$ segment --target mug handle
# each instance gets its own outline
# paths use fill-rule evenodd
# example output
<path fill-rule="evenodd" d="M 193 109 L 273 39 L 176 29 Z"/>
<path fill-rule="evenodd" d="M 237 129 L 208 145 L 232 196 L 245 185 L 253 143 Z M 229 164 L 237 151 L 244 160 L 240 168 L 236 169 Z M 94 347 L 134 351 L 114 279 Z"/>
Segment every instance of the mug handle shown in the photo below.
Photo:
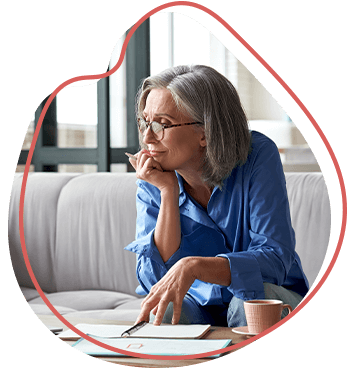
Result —
<path fill-rule="evenodd" d="M 285 308 L 287 308 L 289 312 L 288 313 L 289 315 L 292 311 L 292 307 L 288 304 L 284 304 L 282 305 L 282 309 L 281 314 L 282 312 Z"/>

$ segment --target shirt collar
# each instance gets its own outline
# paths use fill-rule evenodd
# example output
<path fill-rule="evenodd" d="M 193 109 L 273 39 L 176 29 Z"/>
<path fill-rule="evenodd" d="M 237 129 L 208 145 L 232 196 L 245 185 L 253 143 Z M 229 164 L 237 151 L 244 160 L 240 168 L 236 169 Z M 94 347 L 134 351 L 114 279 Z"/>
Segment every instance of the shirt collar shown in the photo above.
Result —
<path fill-rule="evenodd" d="M 185 201 L 187 196 L 184 187 L 184 182 L 182 177 L 176 170 L 175 172 L 178 180 L 179 188 L 179 206 L 181 206 Z M 218 186 L 215 186 L 212 193 L 213 194 L 217 191 L 219 190 Z M 223 188 L 224 188 L 227 182 L 227 178 L 225 178 L 223 182 Z"/>
<path fill-rule="evenodd" d="M 185 215 L 185 216 L 190 218 L 196 222 L 216 230 L 219 231 L 217 226 L 210 217 L 207 212 L 201 207 L 195 204 L 190 198 L 187 194 L 184 188 L 184 181 L 180 174 L 175 171 L 178 179 L 179 189 L 179 207 L 181 207 L 181 214 Z"/>
<path fill-rule="evenodd" d="M 185 202 L 186 198 L 186 193 L 184 187 L 183 179 L 180 174 L 176 171 L 175 172 L 178 179 L 179 189 L 179 206 L 180 206 Z"/>

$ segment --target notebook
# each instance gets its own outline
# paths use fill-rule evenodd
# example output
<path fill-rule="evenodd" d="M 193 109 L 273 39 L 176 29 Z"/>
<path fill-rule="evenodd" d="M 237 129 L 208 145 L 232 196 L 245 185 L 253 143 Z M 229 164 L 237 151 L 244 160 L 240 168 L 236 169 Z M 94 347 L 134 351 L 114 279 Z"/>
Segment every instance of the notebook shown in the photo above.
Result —
<path fill-rule="evenodd" d="M 158 326 L 149 323 L 129 336 L 132 338 L 142 338 L 183 339 L 197 339 L 201 338 L 209 331 L 211 326 L 210 324 L 204 325 L 194 324 L 196 325 L 167 325 L 163 324 Z M 120 338 L 123 332 L 131 328 L 131 326 L 121 325 L 107 325 L 85 324 L 78 324 L 74 326 L 83 333 L 88 335 L 105 338 Z M 70 329 L 59 334 L 58 337 L 64 340 L 76 340 L 82 337 Z"/>

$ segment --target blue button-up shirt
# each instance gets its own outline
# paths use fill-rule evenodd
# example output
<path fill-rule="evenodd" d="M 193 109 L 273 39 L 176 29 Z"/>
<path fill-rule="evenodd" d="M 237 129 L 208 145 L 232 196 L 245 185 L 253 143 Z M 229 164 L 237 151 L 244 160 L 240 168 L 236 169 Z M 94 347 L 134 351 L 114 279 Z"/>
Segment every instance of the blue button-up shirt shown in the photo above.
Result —
<path fill-rule="evenodd" d="M 177 174 L 180 191 L 179 202 L 181 229 L 181 242 L 178 250 L 164 263 L 154 242 L 154 234 L 161 201 L 160 191 L 154 186 L 142 180 L 137 180 L 137 217 L 136 240 L 124 248 L 137 254 L 136 274 L 140 285 L 135 291 L 139 294 L 147 294 L 153 285 L 158 282 L 179 259 L 189 256 L 218 257 L 228 258 L 231 271 L 231 284 L 227 287 L 195 280 L 188 292 L 200 305 L 227 305 L 233 296 L 243 299 L 265 299 L 263 281 L 286 287 L 304 296 L 308 290 L 308 282 L 304 274 L 299 257 L 295 251 L 295 235 L 291 223 L 285 179 L 279 154 L 276 145 L 268 138 L 259 132 L 251 131 L 252 147 L 246 163 L 233 169 L 229 177 L 224 180 L 222 189 L 214 188 L 206 210 L 185 192 L 182 176 Z"/>

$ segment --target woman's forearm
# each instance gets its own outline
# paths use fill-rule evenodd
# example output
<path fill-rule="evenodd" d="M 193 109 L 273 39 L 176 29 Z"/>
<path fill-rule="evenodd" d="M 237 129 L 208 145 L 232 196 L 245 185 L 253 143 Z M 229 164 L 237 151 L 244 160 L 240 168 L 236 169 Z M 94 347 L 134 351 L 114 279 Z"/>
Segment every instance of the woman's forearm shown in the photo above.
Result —
<path fill-rule="evenodd" d="M 192 270 L 195 278 L 201 281 L 213 284 L 216 284 L 224 286 L 229 286 L 231 283 L 231 274 L 230 265 L 228 259 L 223 257 L 187 257 L 186 265 L 187 263 Z"/>
<path fill-rule="evenodd" d="M 166 262 L 178 249 L 180 245 L 181 239 L 180 216 L 178 201 L 179 197 L 179 190 L 175 188 L 170 190 L 161 192 L 161 204 L 154 234 L 154 242 L 164 262 Z"/>

